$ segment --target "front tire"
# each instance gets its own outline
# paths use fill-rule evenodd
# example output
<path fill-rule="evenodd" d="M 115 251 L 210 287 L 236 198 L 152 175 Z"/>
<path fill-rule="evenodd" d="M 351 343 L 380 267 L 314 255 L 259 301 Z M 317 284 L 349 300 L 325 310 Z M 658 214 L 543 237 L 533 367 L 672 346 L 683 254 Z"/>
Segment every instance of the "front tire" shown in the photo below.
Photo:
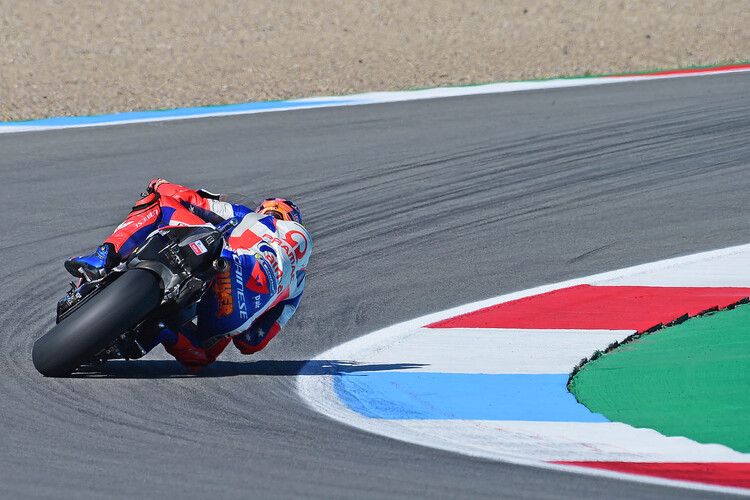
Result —
<path fill-rule="evenodd" d="M 120 335 L 134 326 L 162 302 L 162 293 L 159 278 L 149 271 L 141 269 L 131 269 L 95 296 L 85 304 L 35 342 L 32 354 L 34 366 L 41 374 L 51 377 L 66 376 L 91 359 Z"/>

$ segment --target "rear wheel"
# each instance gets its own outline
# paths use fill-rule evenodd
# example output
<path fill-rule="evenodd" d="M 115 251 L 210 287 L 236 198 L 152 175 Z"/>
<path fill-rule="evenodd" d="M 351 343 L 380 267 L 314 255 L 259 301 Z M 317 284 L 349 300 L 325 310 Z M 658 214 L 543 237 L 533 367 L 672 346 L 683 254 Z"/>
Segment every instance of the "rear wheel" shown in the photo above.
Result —
<path fill-rule="evenodd" d="M 150 312 L 160 304 L 162 296 L 159 278 L 149 271 L 141 269 L 132 269 L 127 272 L 35 342 L 32 357 L 35 368 L 45 376 L 66 376 L 91 359 L 120 335 L 137 324 Z"/>

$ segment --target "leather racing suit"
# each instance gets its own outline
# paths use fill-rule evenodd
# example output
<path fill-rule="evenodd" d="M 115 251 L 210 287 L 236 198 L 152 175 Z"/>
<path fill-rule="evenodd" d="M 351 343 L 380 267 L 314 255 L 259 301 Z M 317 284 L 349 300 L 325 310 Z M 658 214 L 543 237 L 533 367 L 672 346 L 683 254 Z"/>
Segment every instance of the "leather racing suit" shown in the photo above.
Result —
<path fill-rule="evenodd" d="M 229 234 L 222 255 L 229 263 L 229 269 L 215 278 L 196 307 L 197 323 L 186 323 L 177 333 L 167 329 L 160 332 L 150 348 L 161 342 L 167 351 L 189 369 L 200 369 L 213 362 L 231 340 L 241 353 L 251 354 L 263 349 L 284 326 L 294 313 L 303 294 L 307 265 L 312 248 L 310 235 L 301 224 L 255 213 L 247 207 L 217 200 L 218 196 L 202 191 L 194 191 L 179 185 L 161 181 L 153 191 L 137 202 L 126 219 L 104 243 L 113 246 L 117 260 L 124 259 L 155 229 L 168 225 L 192 225 L 217 224 L 231 217 L 242 217 L 241 221 Z"/>

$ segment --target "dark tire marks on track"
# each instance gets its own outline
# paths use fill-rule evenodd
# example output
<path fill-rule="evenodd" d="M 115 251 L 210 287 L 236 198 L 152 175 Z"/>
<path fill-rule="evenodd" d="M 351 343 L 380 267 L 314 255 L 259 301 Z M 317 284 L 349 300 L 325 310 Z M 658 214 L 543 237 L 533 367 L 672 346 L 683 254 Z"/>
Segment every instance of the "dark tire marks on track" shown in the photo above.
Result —
<path fill-rule="evenodd" d="M 366 498 L 703 498 L 720 495 L 495 463 L 397 442 L 351 429 L 310 411 L 295 393 L 295 375 L 304 362 L 332 346 L 381 327 L 457 305 L 543 284 L 694 252 L 747 243 L 750 140 L 750 74 L 744 73 L 449 99 L 0 136 L 0 195 L 6 211 L 0 222 L 0 369 L 0 433 L 0 482 L 6 495 L 29 497 L 301 497 Z M 263 353 L 251 359 L 231 352 L 200 376 L 191 375 L 161 352 L 134 363 L 113 363 L 68 379 L 44 379 L 34 371 L 30 357 L 32 342 L 52 326 L 54 306 L 67 281 L 62 259 L 100 244 L 153 176 L 191 185 L 247 194 L 256 199 L 275 194 L 295 198 L 305 211 L 315 242 L 308 291 L 296 318 Z"/>

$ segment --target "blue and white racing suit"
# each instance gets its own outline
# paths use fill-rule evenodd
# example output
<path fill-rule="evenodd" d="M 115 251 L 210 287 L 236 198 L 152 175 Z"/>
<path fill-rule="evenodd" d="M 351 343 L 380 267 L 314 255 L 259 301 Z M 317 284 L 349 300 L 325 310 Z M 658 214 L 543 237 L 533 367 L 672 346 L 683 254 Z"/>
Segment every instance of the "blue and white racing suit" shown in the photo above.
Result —
<path fill-rule="evenodd" d="M 242 353 L 249 354 L 259 351 L 281 330 L 294 313 L 300 301 L 304 288 L 306 269 L 312 248 L 310 235 L 301 224 L 255 213 L 249 208 L 204 197 L 200 193 L 176 184 L 161 183 L 154 192 L 137 203 L 124 223 L 120 225 L 105 243 L 111 243 L 122 260 L 155 229 L 169 225 L 200 225 L 210 222 L 215 224 L 231 217 L 242 217 L 240 223 L 230 232 L 222 255 L 229 263 L 228 270 L 215 278 L 196 307 L 197 322 L 184 325 L 177 333 L 166 329 L 156 337 L 154 345 L 161 342 L 169 353 L 190 369 L 200 369 L 213 362 L 231 340 Z"/>
<path fill-rule="evenodd" d="M 244 354 L 250 354 L 263 349 L 293 315 L 300 301 L 304 288 L 306 269 L 311 251 L 311 238 L 306 229 L 296 222 L 278 220 L 271 217 L 249 212 L 231 232 L 222 254 L 230 264 L 229 269 L 217 277 L 198 305 L 196 338 L 207 352 L 209 362 L 215 360 L 216 344 L 231 337 L 236 347 Z"/>

